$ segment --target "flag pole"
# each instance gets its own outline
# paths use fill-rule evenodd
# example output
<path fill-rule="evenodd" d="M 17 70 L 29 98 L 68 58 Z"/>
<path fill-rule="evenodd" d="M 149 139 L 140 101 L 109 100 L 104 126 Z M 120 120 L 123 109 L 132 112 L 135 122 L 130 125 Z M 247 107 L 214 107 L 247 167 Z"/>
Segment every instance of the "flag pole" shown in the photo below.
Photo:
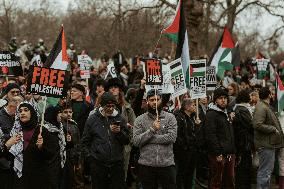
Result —
<path fill-rule="evenodd" d="M 157 94 L 157 85 L 155 85 L 155 95 L 156 105 L 156 109 L 157 121 L 158 119 L 158 107 L 157 103 L 158 105 Z"/>
<path fill-rule="evenodd" d="M 157 41 L 155 45 L 155 47 L 153 52 L 154 54 L 156 50 L 161 39 L 162 35 L 162 33 L 160 33 L 159 39 Z"/>
<path fill-rule="evenodd" d="M 199 119 L 199 102 L 198 104 L 199 100 L 197 97 L 196 102 L 196 119 Z"/>
<path fill-rule="evenodd" d="M 47 101 L 47 97 L 45 96 L 44 95 L 43 109 L 42 113 L 42 117 L 40 127 L 40 131 L 39 135 L 41 136 L 42 132 L 42 127 L 44 123 L 44 117 L 46 106 Z"/>

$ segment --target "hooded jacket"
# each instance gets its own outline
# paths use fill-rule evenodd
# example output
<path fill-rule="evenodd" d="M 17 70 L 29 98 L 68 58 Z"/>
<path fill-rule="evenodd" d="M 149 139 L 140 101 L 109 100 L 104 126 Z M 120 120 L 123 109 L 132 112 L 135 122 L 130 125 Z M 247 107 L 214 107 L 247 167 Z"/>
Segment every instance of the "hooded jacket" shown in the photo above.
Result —
<path fill-rule="evenodd" d="M 101 112 L 103 108 L 98 108 L 94 114 L 90 115 L 86 123 L 82 139 L 81 141 L 82 147 L 86 157 L 94 159 L 106 165 L 111 165 L 115 163 L 123 160 L 123 150 L 125 145 L 129 143 L 129 131 L 127 127 L 125 119 L 120 115 L 116 109 L 110 117 L 104 117 Z M 113 133 L 110 129 L 110 125 L 116 121 L 121 121 L 120 125 L 120 129 L 121 129 L 119 133 Z"/>
<path fill-rule="evenodd" d="M 207 112 L 205 122 L 205 137 L 209 154 L 216 155 L 221 155 L 234 154 L 236 150 L 235 149 L 234 134 L 232 124 L 226 110 L 223 111 L 214 104 L 209 104 L 209 109 Z"/>

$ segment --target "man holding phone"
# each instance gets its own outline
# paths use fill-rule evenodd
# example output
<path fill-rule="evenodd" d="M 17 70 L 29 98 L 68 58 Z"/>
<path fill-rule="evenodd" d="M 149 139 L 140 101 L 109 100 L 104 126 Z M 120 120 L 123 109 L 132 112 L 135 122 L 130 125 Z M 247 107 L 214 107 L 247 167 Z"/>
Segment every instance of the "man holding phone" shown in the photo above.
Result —
<path fill-rule="evenodd" d="M 120 112 L 116 108 L 117 102 L 114 96 L 106 91 L 101 97 L 101 107 L 97 109 L 95 113 L 90 116 L 87 121 L 85 127 L 83 134 L 82 143 L 83 151 L 88 158 L 88 161 L 91 165 L 92 188 L 101 189 L 112 189 L 110 188 L 124 189 L 126 188 L 124 172 L 123 157 L 123 153 L 124 145 L 129 144 L 129 133 L 125 119 L 121 116 Z"/>

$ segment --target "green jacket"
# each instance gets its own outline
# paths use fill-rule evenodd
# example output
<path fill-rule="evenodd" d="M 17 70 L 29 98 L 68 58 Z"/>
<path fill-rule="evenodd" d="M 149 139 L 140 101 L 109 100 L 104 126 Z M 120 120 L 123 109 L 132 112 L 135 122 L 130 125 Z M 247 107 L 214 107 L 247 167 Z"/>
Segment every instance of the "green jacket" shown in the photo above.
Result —
<path fill-rule="evenodd" d="M 259 101 L 256 105 L 254 114 L 253 118 L 254 136 L 254 140 L 256 149 L 263 147 L 268 148 L 279 148 L 284 147 L 284 137 L 282 129 L 279 121 L 276 115 L 267 103 L 263 101 Z"/>

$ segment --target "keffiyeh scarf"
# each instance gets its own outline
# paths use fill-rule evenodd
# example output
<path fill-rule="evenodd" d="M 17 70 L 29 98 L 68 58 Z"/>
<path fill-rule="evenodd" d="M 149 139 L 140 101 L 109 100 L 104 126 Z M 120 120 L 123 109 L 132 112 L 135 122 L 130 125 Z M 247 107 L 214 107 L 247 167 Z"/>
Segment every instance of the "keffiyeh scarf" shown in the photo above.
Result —
<path fill-rule="evenodd" d="M 35 104 L 30 103 L 30 102 L 25 101 L 21 103 L 20 104 L 17 109 L 15 119 L 14 125 L 10 133 L 10 135 L 11 137 L 15 135 L 20 134 L 21 136 L 21 140 L 10 148 L 9 152 L 14 155 L 14 166 L 13 168 L 19 178 L 22 176 L 23 160 L 23 141 L 24 143 L 23 137 L 23 133 L 22 128 L 20 123 L 20 119 L 19 106 L 22 104 L 26 103 L 31 105 L 37 113 L 38 119 L 39 117 L 39 115 L 36 107 Z"/>
<path fill-rule="evenodd" d="M 54 132 L 58 133 L 59 143 L 60 151 L 61 163 L 61 167 L 63 168 L 66 161 L 66 144 L 65 137 L 63 129 L 63 125 L 64 124 L 60 123 L 60 128 L 58 128 L 52 124 L 48 123 L 50 122 L 45 122 L 44 127 L 50 132 Z"/>

